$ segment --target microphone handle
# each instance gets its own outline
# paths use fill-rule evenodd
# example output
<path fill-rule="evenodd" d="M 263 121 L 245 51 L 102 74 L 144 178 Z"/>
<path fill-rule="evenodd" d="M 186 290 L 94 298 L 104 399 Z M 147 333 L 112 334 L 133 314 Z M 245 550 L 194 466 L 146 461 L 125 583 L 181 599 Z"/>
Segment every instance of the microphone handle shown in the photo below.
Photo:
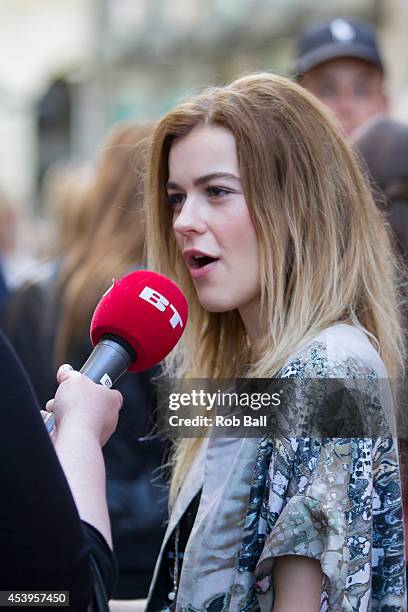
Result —
<path fill-rule="evenodd" d="M 110 389 L 113 385 L 128 368 L 130 363 L 130 357 L 128 352 L 121 345 L 114 341 L 109 339 L 102 339 L 95 347 L 91 354 L 81 369 L 80 372 L 96 383 L 105 385 Z"/>
<path fill-rule="evenodd" d="M 110 388 L 128 369 L 131 359 L 129 353 L 121 345 L 114 341 L 109 339 L 102 339 L 95 347 L 91 354 L 81 369 L 80 372 L 98 384 L 102 384 Z M 55 426 L 55 419 L 54 414 L 50 412 L 44 423 L 48 433 L 51 434 Z"/>

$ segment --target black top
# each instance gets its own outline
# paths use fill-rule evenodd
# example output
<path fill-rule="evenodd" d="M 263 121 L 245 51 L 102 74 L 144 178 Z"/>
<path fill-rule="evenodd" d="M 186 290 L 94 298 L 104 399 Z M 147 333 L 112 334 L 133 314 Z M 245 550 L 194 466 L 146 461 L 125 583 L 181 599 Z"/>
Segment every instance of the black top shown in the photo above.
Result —
<path fill-rule="evenodd" d="M 166 609 L 171 611 L 174 607 L 174 600 L 168 595 L 173 592 L 174 586 L 175 555 L 176 549 L 175 539 L 177 526 L 168 541 L 164 551 L 158 575 L 150 601 L 150 605 L 144 612 L 155 612 Z M 200 490 L 191 502 L 180 520 L 178 527 L 179 530 L 178 539 L 177 571 L 179 579 L 181 572 L 185 549 L 197 514 L 202 491 Z M 178 586 L 178 579 L 175 584 Z"/>
<path fill-rule="evenodd" d="M 20 362 L 0 331 L 0 396 L 1 416 L 0 439 L 0 590 L 62 590 L 70 592 L 70 610 L 77 612 L 85 611 L 93 593 L 93 580 L 90 564 L 90 554 L 93 554 L 104 580 L 108 596 L 112 594 L 116 577 L 116 566 L 114 557 L 103 537 L 89 524 L 81 522 L 69 487 L 41 417 L 38 404 L 30 384 Z"/>

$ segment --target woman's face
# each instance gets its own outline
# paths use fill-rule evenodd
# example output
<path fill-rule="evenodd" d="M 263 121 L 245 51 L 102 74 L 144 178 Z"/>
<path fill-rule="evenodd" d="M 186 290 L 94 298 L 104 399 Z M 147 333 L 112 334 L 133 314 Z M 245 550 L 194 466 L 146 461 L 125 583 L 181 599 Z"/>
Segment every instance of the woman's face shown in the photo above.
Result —
<path fill-rule="evenodd" d="M 245 323 L 249 312 L 256 312 L 260 294 L 260 280 L 258 242 L 241 186 L 235 140 L 230 130 L 217 126 L 196 127 L 186 136 L 176 140 L 172 145 L 169 156 L 169 179 L 167 185 L 168 202 L 173 211 L 173 224 L 176 240 L 195 285 L 200 303 L 209 312 L 222 312 L 238 308 Z"/>

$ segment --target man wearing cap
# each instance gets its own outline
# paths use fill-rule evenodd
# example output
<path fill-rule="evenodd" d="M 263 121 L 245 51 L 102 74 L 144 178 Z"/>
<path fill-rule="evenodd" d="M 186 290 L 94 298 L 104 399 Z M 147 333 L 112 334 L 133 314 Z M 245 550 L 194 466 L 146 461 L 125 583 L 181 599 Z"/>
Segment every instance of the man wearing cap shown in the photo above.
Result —
<path fill-rule="evenodd" d="M 383 62 L 378 47 L 374 30 L 371 26 L 357 21 L 343 18 L 337 18 L 327 22 L 312 25 L 302 32 L 297 41 L 296 55 L 294 68 L 298 82 L 315 95 L 333 111 L 347 136 L 373 116 L 386 113 L 388 109 L 388 100 L 385 92 Z"/>

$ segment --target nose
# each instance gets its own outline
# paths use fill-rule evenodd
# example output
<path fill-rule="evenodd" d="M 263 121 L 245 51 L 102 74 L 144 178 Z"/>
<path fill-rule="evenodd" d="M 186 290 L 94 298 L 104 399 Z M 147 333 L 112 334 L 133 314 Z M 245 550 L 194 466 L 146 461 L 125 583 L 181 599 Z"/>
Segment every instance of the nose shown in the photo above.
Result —
<path fill-rule="evenodd" d="M 345 121 L 347 122 L 352 120 L 356 112 L 356 105 L 354 100 L 351 94 L 346 94 L 337 97 L 335 106 L 334 111 L 341 123 Z"/>
<path fill-rule="evenodd" d="M 173 223 L 173 228 L 175 233 L 181 236 L 185 236 L 194 233 L 200 234 L 206 231 L 206 225 L 205 212 L 200 204 L 199 199 L 188 195 L 180 210 L 174 212 Z"/>

